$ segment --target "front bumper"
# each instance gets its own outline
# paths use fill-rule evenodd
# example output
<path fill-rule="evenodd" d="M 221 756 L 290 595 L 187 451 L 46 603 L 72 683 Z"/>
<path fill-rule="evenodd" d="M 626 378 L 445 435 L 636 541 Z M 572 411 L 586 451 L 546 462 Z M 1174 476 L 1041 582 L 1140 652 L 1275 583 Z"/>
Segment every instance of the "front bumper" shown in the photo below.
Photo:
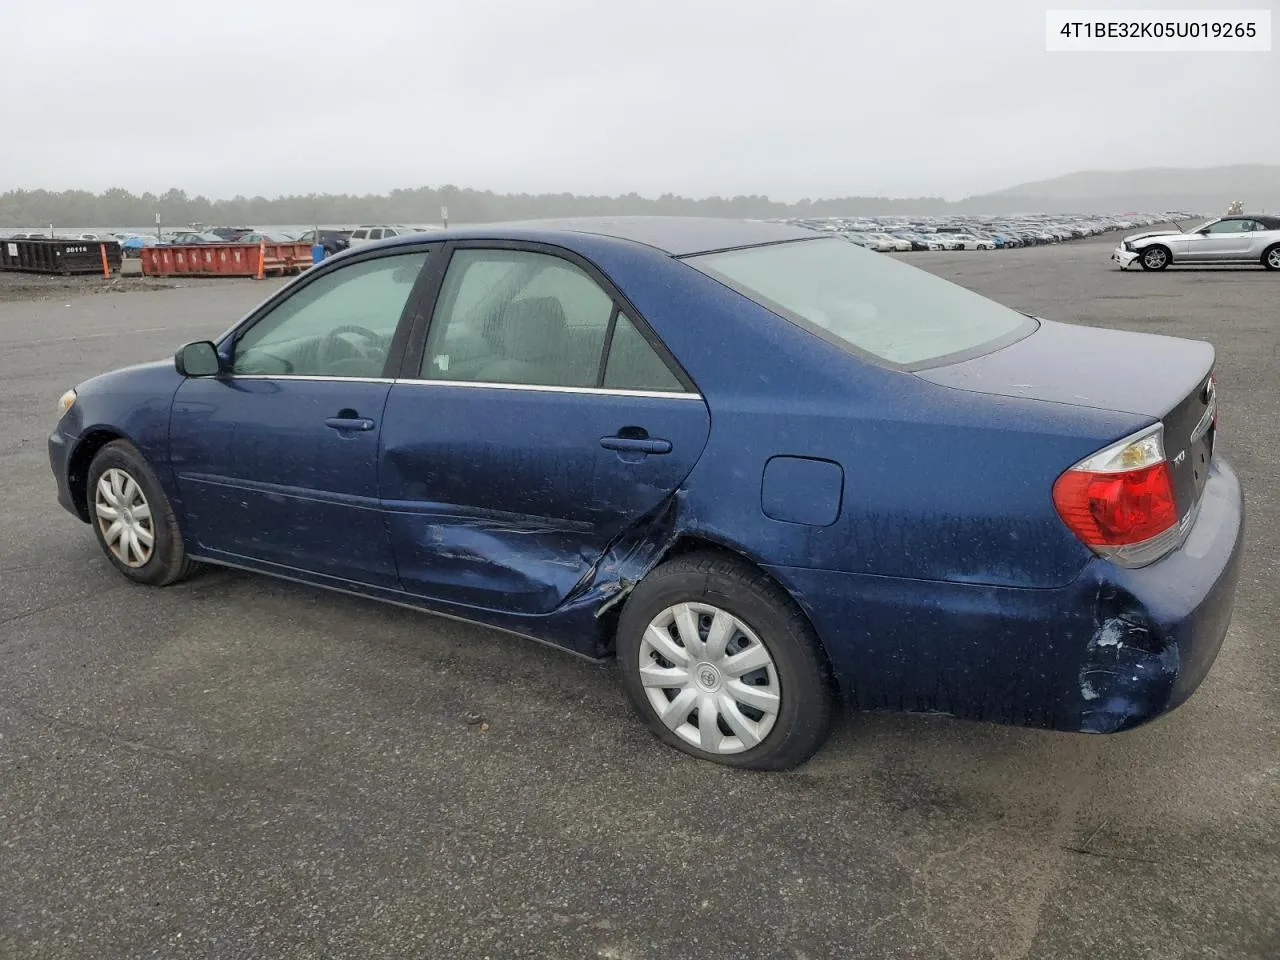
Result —
<path fill-rule="evenodd" d="M 86 519 L 75 503 L 71 493 L 69 472 L 70 460 L 77 438 L 75 434 L 68 432 L 63 425 L 74 417 L 69 413 L 48 438 L 48 450 L 51 469 L 55 479 L 58 503 L 65 509 L 81 520 Z"/>
<path fill-rule="evenodd" d="M 1126 250 L 1122 246 L 1118 246 L 1112 253 L 1111 260 L 1119 264 L 1122 269 L 1126 269 L 1131 265 L 1139 258 L 1140 253 Z"/>
<path fill-rule="evenodd" d="M 963 718 L 1078 732 L 1109 733 L 1129 729 L 1159 717 L 1186 701 L 1203 681 L 1218 654 L 1230 622 L 1243 547 L 1244 507 L 1239 481 L 1227 462 L 1216 460 L 1206 487 L 1197 519 L 1181 548 L 1146 568 L 1125 569 L 1100 558 L 1090 562 L 1075 583 L 1057 589 L 1024 589 L 949 582 L 912 580 L 786 567 L 769 568 L 804 608 L 824 644 L 847 700 L 857 709 L 942 713 Z"/>

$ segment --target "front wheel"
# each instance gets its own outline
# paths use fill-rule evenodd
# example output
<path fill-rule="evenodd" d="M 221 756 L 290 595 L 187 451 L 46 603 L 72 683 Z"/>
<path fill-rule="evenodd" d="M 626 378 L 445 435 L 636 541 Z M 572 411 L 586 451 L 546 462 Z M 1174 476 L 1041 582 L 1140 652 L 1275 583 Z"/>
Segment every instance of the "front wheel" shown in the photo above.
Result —
<path fill-rule="evenodd" d="M 172 584 L 190 575 L 194 565 L 187 557 L 178 524 L 170 503 L 153 471 L 141 453 L 128 441 L 118 440 L 107 444 L 97 453 L 90 464 L 86 491 L 91 523 L 100 546 L 117 570 L 135 582 L 156 586 Z"/>
<path fill-rule="evenodd" d="M 1171 259 L 1170 251 L 1162 246 L 1153 246 L 1146 249 L 1140 257 L 1140 262 L 1144 270 L 1160 271 L 1167 267 Z"/>
<path fill-rule="evenodd" d="M 725 765 L 756 770 L 787 770 L 802 764 L 815 753 L 827 738 L 835 699 L 827 663 L 810 624 L 788 595 L 762 572 L 739 560 L 714 554 L 692 554 L 666 562 L 647 575 L 629 597 L 618 624 L 617 653 L 623 685 L 636 710 L 660 740 L 688 754 Z"/>
<path fill-rule="evenodd" d="M 1265 267 L 1270 270 L 1280 270 L 1280 242 L 1268 248 L 1264 253 L 1262 258 L 1262 262 Z"/>

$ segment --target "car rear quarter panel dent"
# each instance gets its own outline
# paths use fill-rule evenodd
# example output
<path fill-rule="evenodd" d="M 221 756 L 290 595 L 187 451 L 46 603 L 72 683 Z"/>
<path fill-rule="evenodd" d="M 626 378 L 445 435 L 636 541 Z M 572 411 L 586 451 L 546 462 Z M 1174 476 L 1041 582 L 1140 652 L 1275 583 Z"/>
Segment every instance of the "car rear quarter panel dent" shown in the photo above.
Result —
<path fill-rule="evenodd" d="M 1062 590 L 1031 590 L 960 584 L 938 584 L 793 569 L 770 569 L 798 601 L 822 636 L 846 699 L 854 709 L 936 713 L 967 719 L 1081 732 L 1112 733 L 1146 722 L 1171 707 L 1179 670 L 1179 649 L 1130 597 L 1086 578 Z"/>
<path fill-rule="evenodd" d="M 1095 557 L 1073 583 L 1058 589 L 1027 589 L 891 578 L 800 568 L 768 568 L 808 614 L 825 645 L 847 699 L 857 709 L 944 713 L 964 718 L 1091 733 L 1111 733 L 1136 727 L 1183 703 L 1198 688 L 1215 660 L 1229 626 L 1243 548 L 1243 506 L 1239 484 L 1228 464 L 1218 463 L 1207 489 L 1200 518 L 1182 549 L 1150 567 L 1128 570 Z"/>

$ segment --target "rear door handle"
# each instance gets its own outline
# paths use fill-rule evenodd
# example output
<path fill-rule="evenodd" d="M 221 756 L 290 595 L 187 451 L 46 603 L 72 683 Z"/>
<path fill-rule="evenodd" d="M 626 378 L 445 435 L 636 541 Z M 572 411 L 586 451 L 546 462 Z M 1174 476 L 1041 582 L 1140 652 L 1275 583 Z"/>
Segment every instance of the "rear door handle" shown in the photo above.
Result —
<path fill-rule="evenodd" d="M 374 429 L 375 425 L 373 420 L 366 418 L 328 417 L 324 422 L 326 426 L 339 431 L 369 431 Z"/>
<path fill-rule="evenodd" d="M 603 448 L 623 452 L 636 452 L 648 454 L 666 454 L 671 452 L 672 448 L 671 442 L 664 439 L 627 437 L 614 435 L 602 437 L 599 442 Z"/>

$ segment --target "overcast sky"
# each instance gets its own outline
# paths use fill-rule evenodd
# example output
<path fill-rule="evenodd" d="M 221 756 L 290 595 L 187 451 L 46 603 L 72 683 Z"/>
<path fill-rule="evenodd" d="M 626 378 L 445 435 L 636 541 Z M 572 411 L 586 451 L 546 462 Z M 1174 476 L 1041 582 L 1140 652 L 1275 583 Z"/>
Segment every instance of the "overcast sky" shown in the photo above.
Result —
<path fill-rule="evenodd" d="M 0 1 L 0 188 L 183 190 L 212 196 L 321 192 L 365 192 L 448 183 L 502 191 L 716 195 L 764 193 L 779 199 L 859 194 L 964 196 L 1083 169 L 1280 162 L 1280 54 L 1051 54 L 1044 51 L 1044 7 L 1124 8 L 1138 3 L 995 0 L 443 0 L 216 0 L 212 3 L 141 0 Z M 1276 9 L 1277 0 L 1242 0 L 1225 6 Z M 1214 7 L 1163 0 L 1161 7 Z"/>

